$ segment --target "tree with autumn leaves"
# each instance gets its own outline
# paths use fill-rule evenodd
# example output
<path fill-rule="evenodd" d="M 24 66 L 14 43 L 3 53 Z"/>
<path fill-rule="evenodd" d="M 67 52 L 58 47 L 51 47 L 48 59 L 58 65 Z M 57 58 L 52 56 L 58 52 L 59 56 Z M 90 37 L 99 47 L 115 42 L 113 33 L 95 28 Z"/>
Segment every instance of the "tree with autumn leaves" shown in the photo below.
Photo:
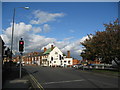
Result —
<path fill-rule="evenodd" d="M 113 59 L 114 60 L 115 60 L 116 63 L 116 60 L 120 60 L 120 27 L 118 19 L 112 23 L 106 24 L 104 24 L 105 28 L 105 31 L 97 31 L 94 35 L 92 34 L 88 35 L 89 39 L 86 39 L 84 42 L 80 43 L 84 46 L 83 53 L 82 51 L 81 55 L 83 58 L 84 59 L 91 60 L 100 59 L 102 62 L 107 63 L 111 63 Z"/>

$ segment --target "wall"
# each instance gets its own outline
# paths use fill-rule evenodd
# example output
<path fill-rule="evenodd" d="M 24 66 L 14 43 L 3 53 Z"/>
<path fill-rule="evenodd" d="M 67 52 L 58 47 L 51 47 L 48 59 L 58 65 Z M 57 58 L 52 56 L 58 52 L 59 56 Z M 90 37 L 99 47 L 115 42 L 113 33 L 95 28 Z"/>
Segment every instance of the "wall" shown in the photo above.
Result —
<path fill-rule="evenodd" d="M 73 65 L 81 63 L 80 62 L 80 60 L 74 59 L 73 60 Z"/>
<path fill-rule="evenodd" d="M 63 57 L 63 53 L 56 47 L 50 52 L 48 59 L 49 63 L 49 66 L 60 66 L 61 65 L 60 54 L 62 58 Z M 53 61 L 51 61 L 51 57 L 53 57 Z M 57 52 L 57 53 L 56 54 L 56 52 Z M 50 64 L 50 62 L 51 62 L 51 63 Z M 54 63 L 55 62 L 57 63 Z"/>
<path fill-rule="evenodd" d="M 64 67 L 71 66 L 73 65 L 73 59 L 71 58 L 66 58 L 65 56 L 63 61 L 62 59 L 62 65 L 60 65 Z M 66 61 L 66 62 L 65 63 L 65 61 Z M 70 63 L 69 64 L 69 62 L 70 62 Z"/>

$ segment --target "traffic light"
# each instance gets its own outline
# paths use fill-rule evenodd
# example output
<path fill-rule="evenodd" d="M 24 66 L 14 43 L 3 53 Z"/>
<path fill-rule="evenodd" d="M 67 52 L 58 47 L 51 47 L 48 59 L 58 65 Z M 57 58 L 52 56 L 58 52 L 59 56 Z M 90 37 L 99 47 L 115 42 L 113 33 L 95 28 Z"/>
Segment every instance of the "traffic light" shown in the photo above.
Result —
<path fill-rule="evenodd" d="M 19 52 L 23 52 L 24 50 L 24 42 L 21 37 L 21 40 L 19 42 Z"/>

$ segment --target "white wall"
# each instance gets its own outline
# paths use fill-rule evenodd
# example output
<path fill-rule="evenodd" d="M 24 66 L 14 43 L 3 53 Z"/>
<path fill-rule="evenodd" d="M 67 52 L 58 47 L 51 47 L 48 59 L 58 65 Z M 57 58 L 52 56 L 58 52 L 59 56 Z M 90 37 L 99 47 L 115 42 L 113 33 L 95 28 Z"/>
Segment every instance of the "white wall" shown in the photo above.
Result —
<path fill-rule="evenodd" d="M 73 60 L 72 58 L 64 58 L 64 60 L 62 60 L 62 65 L 61 66 L 65 67 L 69 65 L 73 65 L 72 59 Z M 70 64 L 69 62 L 70 60 Z M 65 61 L 66 61 L 66 62 L 65 63 Z"/>
<path fill-rule="evenodd" d="M 61 65 L 60 54 L 62 58 L 63 57 L 63 53 L 56 47 L 50 52 L 48 59 L 49 63 L 49 67 L 51 65 L 52 66 L 53 65 L 60 66 Z M 53 57 L 53 61 L 51 61 L 51 57 Z M 50 64 L 50 62 L 51 62 L 51 63 Z M 56 63 L 55 64 L 55 62 L 56 62 Z"/>
<path fill-rule="evenodd" d="M 47 60 L 49 63 L 48 67 L 49 66 L 63 66 L 63 68 L 66 64 L 66 66 L 71 65 L 73 65 L 73 61 L 72 60 L 74 59 L 70 58 L 65 58 L 67 57 L 62 55 L 64 54 L 60 51 L 60 48 L 59 50 L 56 46 L 50 53 L 47 57 L 43 56 L 42 55 L 42 59 L 47 59 Z M 51 57 L 53 57 L 53 60 L 51 60 Z M 61 61 L 60 58 L 60 54 L 61 56 Z M 68 62 L 69 60 L 70 62 L 71 63 Z M 62 58 L 63 56 L 63 60 Z M 65 61 L 67 62 L 64 62 Z M 61 62 L 62 62 L 62 63 L 61 64 Z"/>
<path fill-rule="evenodd" d="M 40 65 L 40 56 L 38 56 L 38 59 L 37 64 Z"/>
<path fill-rule="evenodd" d="M 32 57 L 32 64 L 34 64 L 34 57 Z"/>

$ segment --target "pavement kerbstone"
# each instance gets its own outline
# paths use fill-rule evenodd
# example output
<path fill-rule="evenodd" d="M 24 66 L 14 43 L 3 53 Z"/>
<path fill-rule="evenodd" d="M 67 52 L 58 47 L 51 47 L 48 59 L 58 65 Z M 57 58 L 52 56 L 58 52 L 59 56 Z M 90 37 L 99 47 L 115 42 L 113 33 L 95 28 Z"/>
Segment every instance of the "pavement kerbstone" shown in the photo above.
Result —
<path fill-rule="evenodd" d="M 23 80 L 17 79 L 15 80 L 7 80 L 3 88 L 29 88 L 29 85 L 28 80 Z"/>

